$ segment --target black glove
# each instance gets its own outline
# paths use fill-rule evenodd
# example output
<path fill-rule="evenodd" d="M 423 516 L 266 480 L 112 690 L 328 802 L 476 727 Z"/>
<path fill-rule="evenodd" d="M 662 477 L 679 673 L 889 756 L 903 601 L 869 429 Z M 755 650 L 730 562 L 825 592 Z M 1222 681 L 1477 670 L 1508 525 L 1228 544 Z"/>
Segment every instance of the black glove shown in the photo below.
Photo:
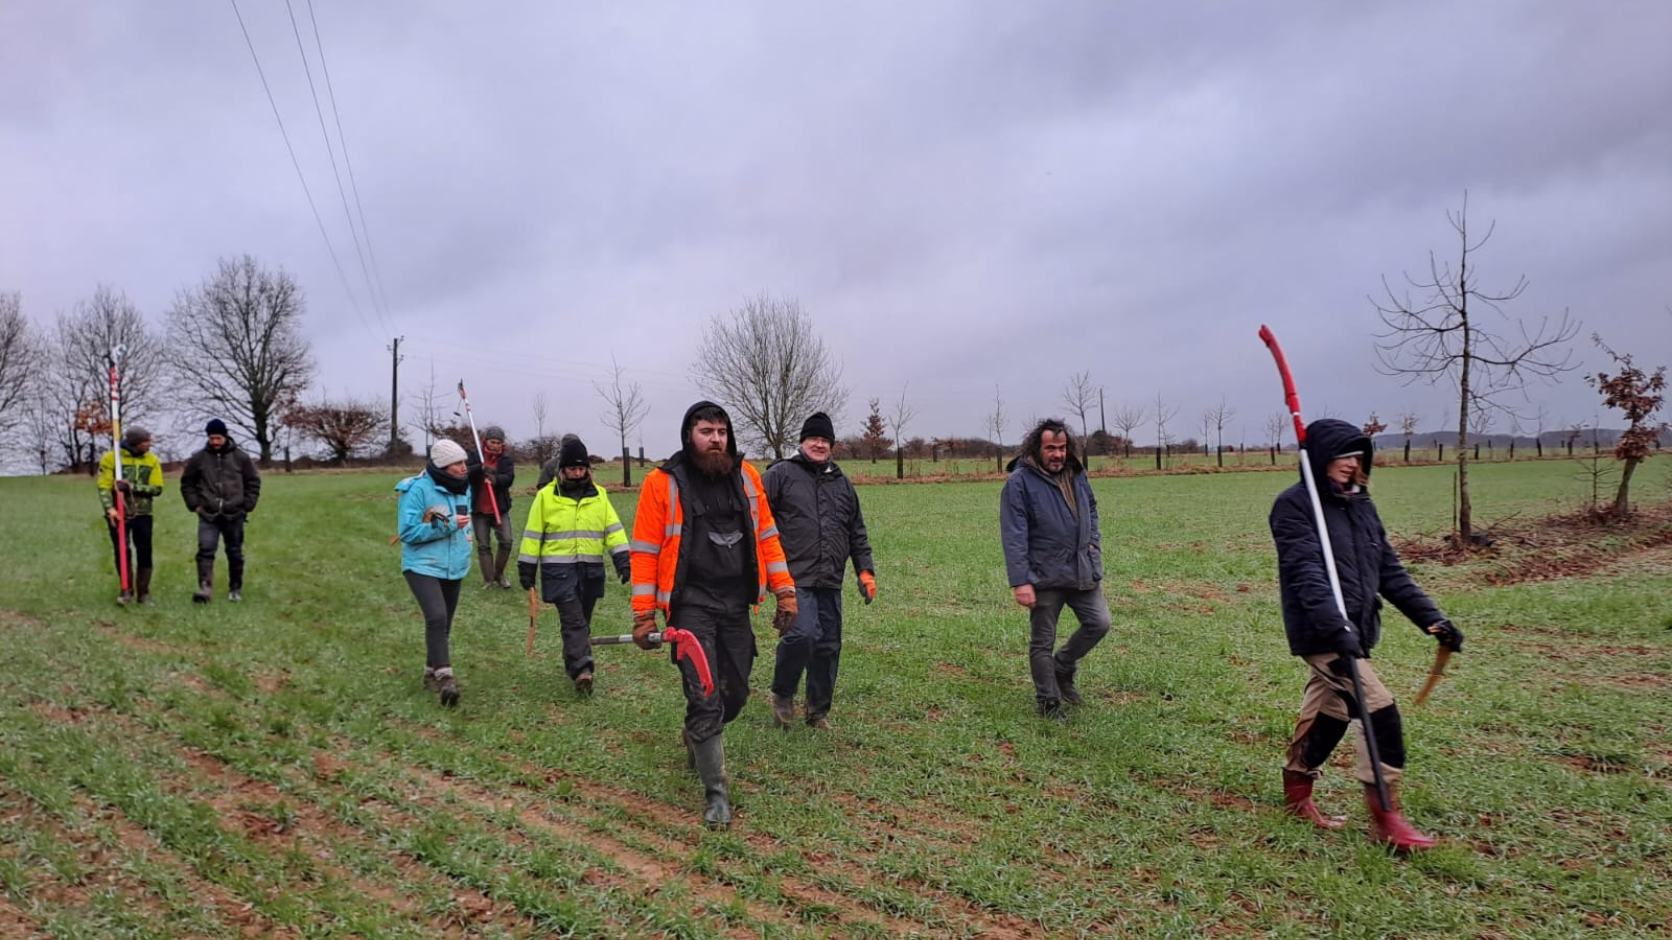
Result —
<path fill-rule="evenodd" d="M 536 579 L 537 563 L 518 561 L 519 584 L 524 591 L 530 590 L 535 587 Z"/>
<path fill-rule="evenodd" d="M 1426 627 L 1428 632 L 1434 636 L 1440 644 L 1455 652 L 1461 653 L 1464 637 L 1462 631 L 1449 621 L 1443 619 Z"/>
<path fill-rule="evenodd" d="M 1361 639 L 1358 632 L 1344 627 L 1331 637 L 1331 649 L 1342 657 L 1364 658 L 1364 652 L 1361 645 Z"/>
<path fill-rule="evenodd" d="M 615 553 L 613 557 L 614 568 L 622 585 L 628 583 L 630 579 L 630 562 L 627 553 Z"/>

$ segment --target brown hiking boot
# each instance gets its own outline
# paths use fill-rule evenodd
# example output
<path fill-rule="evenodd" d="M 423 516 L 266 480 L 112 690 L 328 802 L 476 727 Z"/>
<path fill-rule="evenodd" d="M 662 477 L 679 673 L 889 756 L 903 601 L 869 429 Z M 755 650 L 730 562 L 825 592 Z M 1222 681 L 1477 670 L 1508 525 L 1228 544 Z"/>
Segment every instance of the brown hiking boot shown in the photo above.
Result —
<path fill-rule="evenodd" d="M 433 668 L 426 667 L 423 677 L 422 684 L 424 691 L 434 693 L 439 692 L 439 683 L 437 679 Z"/>
<path fill-rule="evenodd" d="M 793 696 L 782 696 L 772 693 L 771 698 L 771 709 L 775 726 L 788 730 L 794 721 L 795 707 Z"/>
<path fill-rule="evenodd" d="M 827 718 L 823 716 L 808 719 L 806 723 L 809 728 L 819 731 L 828 731 L 832 729 L 832 725 Z"/>
<path fill-rule="evenodd" d="M 453 671 L 450 667 L 437 668 L 435 675 L 439 700 L 442 705 L 449 708 L 457 706 L 460 696 L 460 690 L 456 681 Z"/>

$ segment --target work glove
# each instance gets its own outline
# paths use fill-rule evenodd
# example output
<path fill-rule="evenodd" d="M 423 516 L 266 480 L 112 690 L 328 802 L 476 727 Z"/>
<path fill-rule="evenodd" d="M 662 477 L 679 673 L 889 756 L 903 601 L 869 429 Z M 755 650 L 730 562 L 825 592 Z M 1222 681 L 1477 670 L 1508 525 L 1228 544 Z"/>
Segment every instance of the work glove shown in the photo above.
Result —
<path fill-rule="evenodd" d="M 132 486 L 130 482 L 124 479 L 116 481 L 114 485 L 118 491 L 126 495 L 132 493 Z"/>
<path fill-rule="evenodd" d="M 1343 627 L 1330 638 L 1331 644 L 1330 648 L 1342 657 L 1364 658 L 1359 632 Z"/>
<path fill-rule="evenodd" d="M 525 591 L 533 589 L 536 583 L 537 563 L 518 561 L 518 573 L 520 586 Z"/>
<path fill-rule="evenodd" d="M 627 553 L 622 552 L 614 554 L 613 559 L 615 570 L 618 576 L 620 583 L 627 584 L 630 579 L 630 561 Z"/>
<path fill-rule="evenodd" d="M 871 604 L 876 597 L 877 587 L 874 573 L 870 571 L 861 571 L 858 575 L 863 602 L 867 605 Z"/>
<path fill-rule="evenodd" d="M 786 633 L 793 624 L 798 612 L 797 599 L 794 589 L 788 589 L 776 593 L 776 609 L 773 621 L 773 627 L 780 636 Z"/>
<path fill-rule="evenodd" d="M 1449 621 L 1443 619 L 1426 627 L 1427 632 L 1435 636 L 1438 642 L 1452 651 L 1457 653 L 1461 653 L 1464 637 L 1462 631 Z"/>
<path fill-rule="evenodd" d="M 656 616 L 654 610 L 635 612 L 633 619 L 632 634 L 636 645 L 645 650 L 655 649 L 658 644 L 650 639 L 650 635 L 655 632 L 657 627 Z"/>

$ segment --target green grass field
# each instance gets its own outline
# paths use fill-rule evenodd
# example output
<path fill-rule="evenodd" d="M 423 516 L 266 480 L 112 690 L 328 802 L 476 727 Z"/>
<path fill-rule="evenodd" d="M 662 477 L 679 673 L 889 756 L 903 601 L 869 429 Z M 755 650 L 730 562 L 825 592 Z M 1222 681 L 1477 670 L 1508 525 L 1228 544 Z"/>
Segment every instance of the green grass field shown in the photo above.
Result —
<path fill-rule="evenodd" d="M 1304 675 L 1283 644 L 1265 513 L 1286 472 L 1098 479 L 1113 632 L 1081 670 L 1087 702 L 1063 727 L 1033 717 L 1024 617 L 1010 600 L 996 538 L 996 481 L 861 488 L 879 564 L 880 601 L 866 608 L 850 588 L 842 675 L 831 733 L 773 730 L 764 698 L 773 640 L 762 615 L 752 704 L 726 734 L 739 821 L 728 834 L 700 830 L 701 794 L 677 740 L 683 702 L 666 655 L 603 648 L 597 696 L 580 702 L 562 679 L 554 616 L 547 607 L 536 659 L 524 658 L 524 596 L 467 586 L 453 640 L 464 703 L 447 712 L 419 688 L 423 627 L 398 571 L 390 474 L 269 475 L 261 510 L 250 522 L 246 603 L 191 606 L 192 523 L 172 489 L 159 504 L 157 606 L 118 610 L 98 505 L 86 479 L 0 479 L 0 638 L 0 936 L 997 936 L 1274 934 L 1278 936 L 1665 936 L 1672 919 L 1672 538 L 1609 539 L 1610 558 L 1573 551 L 1575 577 L 1521 581 L 1561 552 L 1507 540 L 1499 557 L 1416 569 L 1469 639 L 1427 707 L 1408 703 L 1433 658 L 1433 643 L 1393 618 L 1374 661 L 1405 704 L 1410 757 L 1406 810 L 1443 845 L 1400 861 L 1367 842 L 1359 788 L 1338 765 L 1319 787 L 1324 810 L 1351 815 L 1349 829 L 1324 835 L 1280 814 L 1279 769 Z M 1486 465 L 1475 472 L 1479 519 L 1525 521 L 1578 504 L 1585 488 L 1567 461 Z M 1378 469 L 1378 503 L 1395 534 L 1441 533 L 1450 522 L 1449 469 Z M 594 632 L 626 631 L 626 590 L 612 581 Z M 1664 457 L 1639 472 L 1641 500 L 1672 498 Z M 630 521 L 633 495 L 616 495 Z"/>

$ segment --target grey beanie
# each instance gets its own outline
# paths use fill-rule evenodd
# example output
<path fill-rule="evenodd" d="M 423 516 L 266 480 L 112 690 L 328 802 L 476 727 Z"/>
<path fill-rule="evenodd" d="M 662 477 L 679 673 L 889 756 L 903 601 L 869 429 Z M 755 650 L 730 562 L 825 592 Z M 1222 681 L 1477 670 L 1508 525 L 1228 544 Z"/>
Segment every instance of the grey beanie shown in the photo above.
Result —
<path fill-rule="evenodd" d="M 124 448 L 131 450 L 140 444 L 152 440 L 154 435 L 143 427 L 136 425 L 130 427 L 124 432 L 122 441 Z"/>
<path fill-rule="evenodd" d="M 506 441 L 505 433 L 501 427 L 496 425 L 488 425 L 483 429 L 482 438 L 485 441 L 493 440 Z"/>

